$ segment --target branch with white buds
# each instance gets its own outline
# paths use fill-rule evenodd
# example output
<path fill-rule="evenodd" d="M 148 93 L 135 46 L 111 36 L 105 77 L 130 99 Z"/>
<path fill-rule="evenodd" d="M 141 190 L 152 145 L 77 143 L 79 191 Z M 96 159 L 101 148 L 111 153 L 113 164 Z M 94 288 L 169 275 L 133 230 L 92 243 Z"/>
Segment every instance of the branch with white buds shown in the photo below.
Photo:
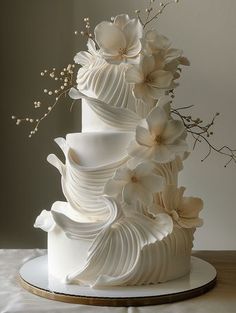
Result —
<path fill-rule="evenodd" d="M 40 117 L 34 118 L 31 117 L 19 118 L 13 115 L 12 119 L 16 121 L 16 125 L 20 125 L 22 123 L 30 123 L 34 125 L 34 129 L 30 131 L 29 138 L 30 138 L 38 131 L 40 123 L 49 115 L 56 106 L 61 98 L 64 96 L 66 97 L 70 89 L 75 85 L 74 78 L 74 70 L 75 64 L 69 64 L 68 66 L 59 71 L 54 68 L 50 70 L 46 69 L 39 74 L 43 77 L 50 78 L 59 83 L 58 87 L 54 90 L 43 89 L 43 93 L 53 99 L 52 104 L 46 106 L 46 110 Z M 42 101 L 34 101 L 33 103 L 35 109 L 38 109 L 45 105 Z"/>

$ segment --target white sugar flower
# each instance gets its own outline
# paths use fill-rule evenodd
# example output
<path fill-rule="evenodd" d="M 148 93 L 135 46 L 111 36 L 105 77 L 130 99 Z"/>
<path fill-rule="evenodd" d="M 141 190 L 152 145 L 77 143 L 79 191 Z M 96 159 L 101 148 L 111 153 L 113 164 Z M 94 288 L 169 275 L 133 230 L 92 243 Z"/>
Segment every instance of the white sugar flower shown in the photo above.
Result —
<path fill-rule="evenodd" d="M 155 30 L 150 30 L 145 34 L 144 43 L 144 49 L 147 54 L 151 55 L 162 52 L 163 55 L 167 57 L 178 57 L 182 55 L 182 50 L 170 48 L 171 44 L 168 38 L 160 34 Z"/>
<path fill-rule="evenodd" d="M 153 202 L 153 194 L 163 189 L 164 180 L 163 177 L 153 174 L 154 165 L 150 162 L 144 162 L 146 163 L 141 163 L 133 170 L 127 167 L 127 166 L 119 168 L 112 179 L 108 180 L 104 188 L 104 193 L 111 196 L 116 196 L 121 195 L 125 203 L 130 204 L 136 204 L 137 200 L 147 205 L 151 205 Z"/>
<path fill-rule="evenodd" d="M 187 66 L 190 65 L 190 64 L 187 58 L 182 56 L 183 52 L 183 51 L 179 49 L 171 48 L 171 43 L 168 38 L 160 34 L 155 30 L 150 30 L 146 33 L 144 41 L 144 51 L 149 55 L 155 55 L 158 57 L 163 59 L 165 64 L 164 69 L 167 71 L 171 71 L 174 76 L 175 79 L 179 78 L 180 75 L 177 71 L 179 65 L 183 65 Z"/>
<path fill-rule="evenodd" d="M 126 72 L 125 77 L 127 82 L 134 84 L 133 93 L 134 97 L 138 99 L 142 99 L 144 103 L 151 104 L 151 105 L 155 104 L 156 100 L 165 94 L 166 90 L 172 89 L 173 74 L 169 71 L 164 70 L 164 63 L 162 58 L 157 58 L 153 56 L 144 56 L 141 60 L 139 65 L 132 65 Z"/>
<path fill-rule="evenodd" d="M 142 48 L 140 40 L 142 36 L 142 26 L 138 19 L 130 19 L 128 15 L 124 14 L 115 17 L 113 22 L 103 22 L 97 25 L 95 29 L 95 38 L 97 43 L 101 50 L 103 56 L 108 62 L 113 63 L 113 62 L 118 63 L 132 59 L 138 56 Z"/>
<path fill-rule="evenodd" d="M 169 214 L 172 218 L 175 225 L 180 227 L 187 228 L 191 228 L 198 227 L 202 226 L 203 222 L 201 218 L 199 218 L 199 213 L 203 207 L 203 202 L 200 198 L 192 197 L 183 197 L 183 194 L 186 188 L 182 187 L 178 188 L 174 185 L 166 185 L 164 189 L 161 193 L 157 194 L 156 203 L 157 211 L 163 213 L 163 212 Z"/>
<path fill-rule="evenodd" d="M 157 106 L 150 112 L 146 119 L 148 129 L 138 125 L 136 129 L 136 140 L 132 141 L 128 149 L 128 153 L 133 157 L 138 160 L 151 160 L 155 161 L 159 163 L 166 163 L 174 160 L 177 155 L 184 153 L 187 149 L 187 144 L 185 140 L 186 134 L 185 128 L 183 124 L 180 120 L 173 120 L 167 113 L 165 109 Z"/>

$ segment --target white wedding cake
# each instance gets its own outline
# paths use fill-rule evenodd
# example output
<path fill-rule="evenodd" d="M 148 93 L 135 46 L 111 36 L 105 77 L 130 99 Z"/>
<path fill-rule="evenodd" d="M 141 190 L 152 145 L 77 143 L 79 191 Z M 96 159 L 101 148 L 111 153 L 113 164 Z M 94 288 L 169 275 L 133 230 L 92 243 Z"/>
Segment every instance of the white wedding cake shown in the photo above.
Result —
<path fill-rule="evenodd" d="M 189 273 L 191 252 L 195 229 L 203 224 L 198 215 L 203 205 L 201 199 L 183 196 L 185 188 L 178 186 L 178 174 L 183 168 L 183 161 L 189 154 L 186 141 L 187 131 L 182 121 L 173 118 L 171 96 L 179 78 L 182 65 L 189 65 L 188 60 L 182 56 L 182 51 L 171 47 L 169 40 L 154 30 L 150 30 L 145 33 L 138 18 L 130 19 L 128 15 L 117 15 L 111 22 L 103 22 L 96 26 L 94 39 L 88 38 L 88 51 L 78 53 L 73 61 L 80 65 L 77 76 L 77 85 L 70 89 L 70 96 L 74 99 L 82 99 L 82 132 L 69 134 L 64 138 L 54 139 L 65 155 L 65 163 L 61 162 L 54 154 L 48 155 L 48 161 L 57 168 L 61 175 L 61 183 L 66 202 L 54 202 L 50 211 L 43 210 L 36 220 L 35 225 L 48 233 L 48 259 L 49 275 L 65 283 L 79 284 L 97 288 L 112 286 L 155 284 L 178 278 Z"/>

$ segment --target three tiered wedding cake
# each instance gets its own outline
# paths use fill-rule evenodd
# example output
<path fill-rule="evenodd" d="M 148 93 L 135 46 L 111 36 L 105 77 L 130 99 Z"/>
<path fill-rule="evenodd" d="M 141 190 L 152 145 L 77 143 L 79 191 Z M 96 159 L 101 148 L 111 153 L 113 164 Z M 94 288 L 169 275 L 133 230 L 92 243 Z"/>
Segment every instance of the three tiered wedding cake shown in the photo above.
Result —
<path fill-rule="evenodd" d="M 75 63 L 81 65 L 78 71 L 76 86 L 69 91 L 72 99 L 82 99 L 82 133 L 67 134 L 66 139 L 59 138 L 55 140 L 65 155 L 65 164 L 52 154 L 48 156 L 48 161 L 57 168 L 61 175 L 61 183 L 66 202 L 55 202 L 50 211 L 43 210 L 36 220 L 35 227 L 39 227 L 48 233 L 48 256 L 49 274 L 60 281 L 90 286 L 97 289 L 106 286 L 153 284 L 174 279 L 187 274 L 190 270 L 190 258 L 195 228 L 202 225 L 202 220 L 197 216 L 203 205 L 201 199 L 183 196 L 185 188 L 178 186 L 178 173 L 183 169 L 183 160 L 189 155 L 186 140 L 187 132 L 182 120 L 173 119 L 170 96 L 178 84 L 176 80 L 180 77 L 180 67 L 189 63 L 180 50 L 172 48 L 168 39 L 154 30 L 149 30 L 144 34 L 143 28 L 138 18 L 130 19 L 128 15 L 117 15 L 111 22 L 103 22 L 95 27 L 95 39 L 88 38 L 88 51 L 78 53 L 75 57 Z"/>

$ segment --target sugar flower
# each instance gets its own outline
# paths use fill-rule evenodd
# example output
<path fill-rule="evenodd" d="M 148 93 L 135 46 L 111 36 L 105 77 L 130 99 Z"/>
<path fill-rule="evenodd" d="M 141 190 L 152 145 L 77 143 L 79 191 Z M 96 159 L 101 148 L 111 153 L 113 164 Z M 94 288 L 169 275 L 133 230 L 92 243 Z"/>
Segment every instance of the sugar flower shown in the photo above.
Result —
<path fill-rule="evenodd" d="M 184 66 L 190 65 L 190 63 L 187 58 L 182 56 L 183 52 L 183 51 L 179 49 L 171 48 L 171 43 L 168 38 L 160 34 L 155 30 L 149 30 L 146 34 L 144 40 L 144 50 L 146 54 L 151 55 L 155 55 L 158 57 L 163 59 L 165 64 L 164 69 L 168 71 L 171 71 L 174 76 L 175 79 L 179 78 L 180 75 L 177 71 L 179 65 L 186 65 Z"/>
<path fill-rule="evenodd" d="M 152 160 L 159 163 L 166 163 L 174 160 L 177 155 L 184 153 L 187 149 L 187 145 L 185 140 L 186 134 L 185 128 L 183 124 L 180 120 L 174 120 L 169 116 L 164 108 L 157 106 L 151 111 L 147 117 L 146 121 L 148 126 L 148 129 L 138 125 L 136 129 L 136 140 L 132 141 L 128 147 L 128 151 L 129 155 L 139 160 Z"/>
<path fill-rule="evenodd" d="M 127 82 L 134 84 L 133 90 L 133 94 L 135 98 L 140 99 L 145 103 L 153 105 L 156 101 L 158 99 L 165 94 L 166 90 L 168 90 L 172 88 L 173 75 L 171 71 L 166 71 L 164 68 L 164 61 L 162 58 L 158 58 L 151 56 L 145 55 L 141 60 L 139 65 L 132 65 L 126 72 L 125 77 Z"/>
<path fill-rule="evenodd" d="M 139 54 L 142 48 L 140 40 L 142 36 L 142 26 L 138 19 L 130 19 L 127 14 L 123 14 L 115 17 L 113 22 L 107 22 L 105 21 L 97 25 L 95 29 L 95 38 L 97 43 L 101 50 L 102 55 L 108 62 L 113 63 L 118 63 L 132 59 L 136 58 Z"/>
<path fill-rule="evenodd" d="M 160 213 L 165 213 L 169 214 L 172 218 L 175 225 L 180 227 L 187 228 L 192 228 L 202 226 L 203 222 L 201 218 L 199 218 L 199 213 L 203 207 L 203 202 L 200 198 L 192 197 L 183 197 L 183 194 L 186 188 L 182 187 L 178 188 L 174 185 L 166 185 L 164 189 L 161 193 L 157 194 L 156 200 L 157 210 Z"/>
<path fill-rule="evenodd" d="M 116 172 L 113 178 L 109 180 L 106 184 L 104 189 L 104 193 L 111 196 L 116 196 L 121 195 L 125 203 L 130 204 L 136 204 L 137 201 L 141 201 L 143 203 L 150 206 L 153 202 L 153 194 L 163 189 L 164 179 L 160 176 L 153 174 L 154 165 L 150 162 L 146 162 L 144 163 L 140 163 L 135 169 L 131 169 L 127 166 L 119 168 Z"/>

